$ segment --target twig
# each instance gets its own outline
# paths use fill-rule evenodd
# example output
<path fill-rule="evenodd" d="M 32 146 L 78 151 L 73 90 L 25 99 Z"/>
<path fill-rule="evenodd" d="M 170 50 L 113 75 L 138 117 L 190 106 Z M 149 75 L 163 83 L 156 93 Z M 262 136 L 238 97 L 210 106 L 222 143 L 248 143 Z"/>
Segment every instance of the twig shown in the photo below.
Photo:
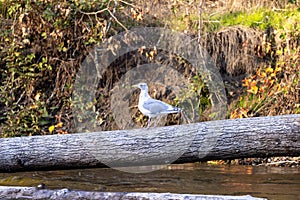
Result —
<path fill-rule="evenodd" d="M 297 162 L 295 161 L 278 161 L 276 162 L 267 163 L 265 164 L 266 166 L 273 165 L 277 165 L 290 163 L 291 164 L 297 164 Z M 262 165 L 264 164 L 259 164 Z"/>
<path fill-rule="evenodd" d="M 108 8 L 104 8 L 104 9 L 94 12 L 85 12 L 79 9 L 77 10 L 81 13 L 87 15 L 96 15 L 100 13 L 102 13 L 106 11 L 110 11 L 109 10 Z"/>
<path fill-rule="evenodd" d="M 119 2 L 123 3 L 130 6 L 134 8 L 136 8 L 136 6 L 132 4 L 122 0 L 119 0 Z"/>
<path fill-rule="evenodd" d="M 113 18 L 121 27 L 127 31 L 129 30 L 116 18 L 110 10 L 107 10 L 111 16 L 112 18 L 113 16 Z"/>
<path fill-rule="evenodd" d="M 18 105 L 18 104 L 24 95 L 25 93 L 25 92 L 24 90 L 22 94 L 21 94 L 19 99 L 17 100 L 16 105 Z"/>

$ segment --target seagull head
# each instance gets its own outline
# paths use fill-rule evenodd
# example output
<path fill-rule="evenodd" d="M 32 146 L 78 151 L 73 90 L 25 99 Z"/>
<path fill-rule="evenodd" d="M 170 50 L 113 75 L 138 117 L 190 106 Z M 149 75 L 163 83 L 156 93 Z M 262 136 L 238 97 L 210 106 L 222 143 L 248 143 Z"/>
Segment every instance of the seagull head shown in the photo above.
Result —
<path fill-rule="evenodd" d="M 148 88 L 147 83 L 139 83 L 135 85 L 132 86 L 135 87 L 139 88 L 143 91 L 144 91 L 148 92 Z"/>

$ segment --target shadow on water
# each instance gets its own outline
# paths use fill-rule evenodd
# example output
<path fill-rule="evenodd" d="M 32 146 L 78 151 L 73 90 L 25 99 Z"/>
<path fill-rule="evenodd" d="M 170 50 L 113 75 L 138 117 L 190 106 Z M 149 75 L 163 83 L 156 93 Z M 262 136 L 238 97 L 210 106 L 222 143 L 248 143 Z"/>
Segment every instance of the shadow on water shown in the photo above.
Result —
<path fill-rule="evenodd" d="M 294 168 L 267 167 L 259 166 L 254 167 L 250 166 L 209 165 L 205 164 L 195 163 L 193 164 L 169 165 L 162 169 L 148 173 L 142 174 L 138 174 L 122 172 L 114 169 L 104 169 L 100 168 L 96 169 L 65 170 L 57 171 L 41 171 L 29 172 L 7 173 L 0 173 L 0 185 L 13 186 L 36 186 L 41 183 L 45 183 L 48 188 L 55 189 L 67 188 L 74 189 L 85 190 L 137 192 L 165 192 L 180 193 L 203 194 L 240 195 L 248 194 L 257 197 L 265 197 L 269 199 L 300 199 L 300 168 Z"/>

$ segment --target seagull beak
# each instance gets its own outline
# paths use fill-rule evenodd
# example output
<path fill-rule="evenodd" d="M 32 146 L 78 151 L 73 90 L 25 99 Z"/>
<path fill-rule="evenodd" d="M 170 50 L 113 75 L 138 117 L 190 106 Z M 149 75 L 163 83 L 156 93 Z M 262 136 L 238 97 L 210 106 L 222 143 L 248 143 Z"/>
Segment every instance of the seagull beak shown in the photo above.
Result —
<path fill-rule="evenodd" d="M 137 84 L 131 86 L 134 87 L 139 88 L 139 85 Z"/>

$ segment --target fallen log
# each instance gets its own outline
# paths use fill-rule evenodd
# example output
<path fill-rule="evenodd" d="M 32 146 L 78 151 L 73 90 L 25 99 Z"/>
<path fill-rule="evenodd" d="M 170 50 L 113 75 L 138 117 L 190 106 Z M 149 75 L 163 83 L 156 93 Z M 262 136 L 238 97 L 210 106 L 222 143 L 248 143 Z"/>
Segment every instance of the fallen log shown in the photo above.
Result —
<path fill-rule="evenodd" d="M 228 120 L 211 121 L 184 125 L 126 130 L 71 134 L 9 138 L 0 138 L 0 171 L 48 170 L 53 169 L 62 169 L 111 166 L 109 167 L 140 166 L 168 164 L 173 162 L 180 163 L 224 159 L 229 159 L 251 157 L 294 156 L 300 156 L 300 115 L 281 115 L 283 116 L 263 117 Z"/>
<path fill-rule="evenodd" d="M 65 199 L 69 200 L 70 199 L 74 200 L 81 199 L 87 199 L 94 200 L 102 199 L 111 200 L 116 199 L 123 200 L 140 199 L 144 200 L 151 199 L 162 199 L 166 200 L 170 199 L 174 200 L 178 199 L 179 200 L 183 199 L 188 200 L 262 200 L 265 198 L 256 198 L 249 195 L 239 196 L 207 195 L 184 194 L 164 193 L 152 193 L 130 192 L 108 192 L 88 191 L 84 191 L 64 189 L 55 190 L 45 189 L 41 189 L 34 187 L 17 187 L 9 186 L 11 187 L 4 186 L 0 186 L 0 197 L 8 200 L 11 199 L 21 199 L 26 200 L 37 199 L 35 200 L 44 199 Z"/>

